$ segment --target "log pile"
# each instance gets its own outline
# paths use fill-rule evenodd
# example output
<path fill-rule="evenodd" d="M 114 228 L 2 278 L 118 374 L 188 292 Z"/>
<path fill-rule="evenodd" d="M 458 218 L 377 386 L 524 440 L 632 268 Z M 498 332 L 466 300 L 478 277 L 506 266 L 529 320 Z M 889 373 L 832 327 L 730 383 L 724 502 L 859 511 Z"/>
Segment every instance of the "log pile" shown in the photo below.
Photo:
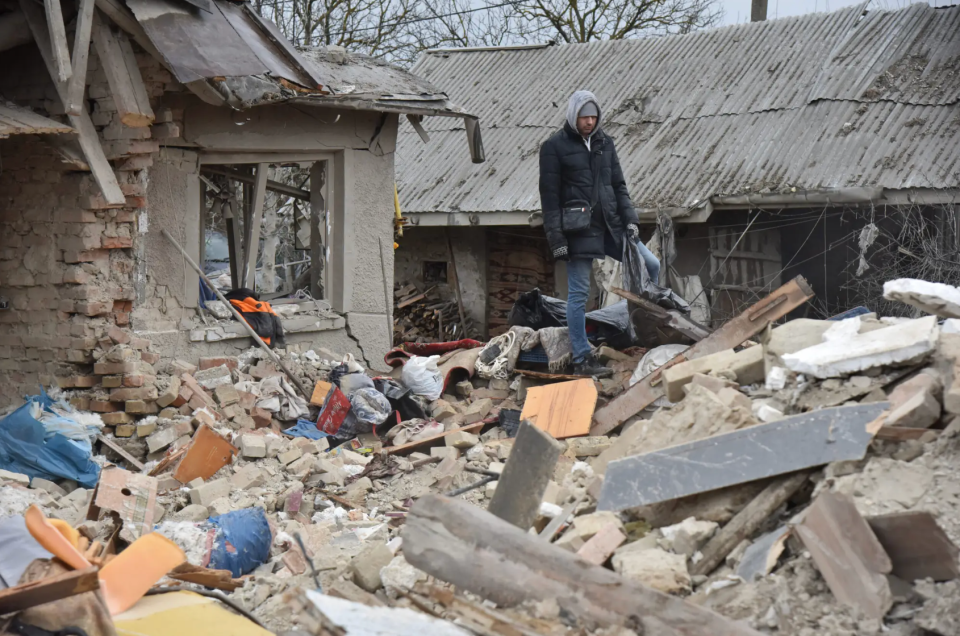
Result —
<path fill-rule="evenodd" d="M 395 288 L 394 321 L 394 344 L 398 345 L 404 342 L 442 342 L 461 339 L 466 337 L 460 323 L 458 308 L 455 300 L 443 300 L 436 285 L 422 290 L 413 284 L 396 284 Z M 470 330 L 469 321 L 466 331 Z"/>

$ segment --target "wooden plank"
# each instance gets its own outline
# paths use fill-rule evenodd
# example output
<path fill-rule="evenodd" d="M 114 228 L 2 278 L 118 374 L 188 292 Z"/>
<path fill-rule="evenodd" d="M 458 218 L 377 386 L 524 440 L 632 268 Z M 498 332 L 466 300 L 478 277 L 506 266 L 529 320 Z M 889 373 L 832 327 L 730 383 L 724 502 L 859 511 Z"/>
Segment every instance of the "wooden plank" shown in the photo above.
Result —
<path fill-rule="evenodd" d="M 243 579 L 233 579 L 231 571 L 211 569 L 185 562 L 173 569 L 167 576 L 174 579 L 197 584 L 210 588 L 223 590 L 231 592 L 245 585 Z"/>
<path fill-rule="evenodd" d="M 522 421 L 508 460 L 498 481 L 498 486 L 488 507 L 489 512 L 523 530 L 529 529 L 535 522 L 548 484 L 554 475 L 556 464 L 565 445 L 560 444 L 547 433 L 537 428 L 527 421 Z"/>
<path fill-rule="evenodd" d="M 388 454 L 405 454 L 426 446 L 430 445 L 434 442 L 441 440 L 453 433 L 462 431 L 474 433 L 482 429 L 484 422 L 477 422 L 475 423 L 447 431 L 419 440 L 398 446 L 388 447 L 384 449 Z"/>
<path fill-rule="evenodd" d="M 96 8 L 127 34 L 134 39 L 141 48 L 155 59 L 161 62 L 167 69 L 171 70 L 169 65 L 149 38 L 146 33 L 133 14 L 126 6 L 122 0 L 95 0 Z"/>
<path fill-rule="evenodd" d="M 476 594 L 504 608 L 552 597 L 570 616 L 590 624 L 609 625 L 631 624 L 636 632 L 661 636 L 691 636 L 698 633 L 716 636 L 757 636 L 757 632 L 708 610 L 626 579 L 607 569 L 587 563 L 572 553 L 550 544 L 463 500 L 427 495 L 416 502 L 407 518 L 403 534 L 404 555 L 409 563 L 430 575 Z"/>
<path fill-rule="evenodd" d="M 79 115 L 84 108 L 83 100 L 86 83 L 87 71 L 95 4 L 95 0 L 79 0 L 77 19 L 74 41 L 72 74 L 67 87 L 67 100 L 64 107 L 68 114 Z"/>
<path fill-rule="evenodd" d="M 598 396 L 597 390 L 592 379 L 583 378 L 572 381 L 558 383 L 540 387 L 532 387 L 528 389 L 520 420 L 528 420 L 536 427 L 548 433 L 557 439 L 588 435 Z"/>
<path fill-rule="evenodd" d="M 659 382 L 662 369 L 685 360 L 691 360 L 737 346 L 759 333 L 769 324 L 781 318 L 813 297 L 813 291 L 802 276 L 798 276 L 720 327 L 708 337 L 700 341 L 656 371 L 646 377 L 596 412 L 590 434 L 595 436 L 605 435 L 622 424 L 663 395 L 663 389 Z"/>
<path fill-rule="evenodd" d="M 942 431 L 937 430 L 913 428 L 893 426 L 885 426 L 880 428 L 876 435 L 877 439 L 881 439 L 889 441 L 906 441 L 919 439 L 925 435 L 934 437 L 938 437 Z"/>
<path fill-rule="evenodd" d="M 910 511 L 866 518 L 868 523 L 892 561 L 892 574 L 907 582 L 929 578 L 935 581 L 946 581 L 960 577 L 958 558 L 960 551 L 937 523 L 934 517 L 928 512 Z"/>
<path fill-rule="evenodd" d="M 422 293 L 415 296 L 413 296 L 403 301 L 396 305 L 396 309 L 401 309 L 414 303 L 425 298 L 426 298 L 426 293 Z"/>
<path fill-rule="evenodd" d="M 795 529 L 837 600 L 860 610 L 869 617 L 881 619 L 892 606 L 892 596 L 886 575 L 892 571 L 892 564 L 889 557 L 866 521 L 858 512 L 851 498 L 830 491 L 821 493 L 805 512 L 802 520 Z"/>
<path fill-rule="evenodd" d="M 719 531 L 701 550 L 703 558 L 690 568 L 691 575 L 707 575 L 723 562 L 739 543 L 753 535 L 781 505 L 789 499 L 808 479 L 810 473 L 804 472 L 783 477 L 770 484 Z"/>
<path fill-rule="evenodd" d="M 259 163 L 256 169 L 255 180 L 252 193 L 250 223 L 248 233 L 249 241 L 245 248 L 245 272 L 243 276 L 244 286 L 251 289 L 256 290 L 256 264 L 259 251 L 259 242 L 261 234 L 261 226 L 266 188 L 266 183 L 270 164 L 264 163 Z"/>
<path fill-rule="evenodd" d="M 72 128 L 64 124 L 40 115 L 28 109 L 9 102 L 2 102 L 0 106 L 0 136 L 4 137 L 15 134 L 52 134 L 73 132 Z"/>
<path fill-rule="evenodd" d="M 613 461 L 608 465 L 598 504 L 598 510 L 620 510 L 659 503 L 752 481 L 799 471 L 837 461 L 862 459 L 886 413 L 887 402 L 824 409 L 730 432 L 652 452 Z"/>
<path fill-rule="evenodd" d="M 100 442 L 118 454 L 132 466 L 140 471 L 144 470 L 145 466 L 121 447 L 109 439 L 102 435 L 98 435 L 97 438 Z"/>
<path fill-rule="evenodd" d="M 708 328 L 692 320 L 678 311 L 663 308 L 626 290 L 617 287 L 613 287 L 609 290 L 614 294 L 621 297 L 638 306 L 659 325 L 669 327 L 677 331 L 696 342 L 708 337 L 711 332 Z"/>
<path fill-rule="evenodd" d="M 43 0 L 49 39 L 51 44 L 50 51 L 54 66 L 56 70 L 55 81 L 65 83 L 70 79 L 72 72 L 65 28 L 60 0 Z"/>
<path fill-rule="evenodd" d="M 119 186 L 116 176 L 105 155 L 95 128 L 86 109 L 81 109 L 80 115 L 68 115 L 68 120 L 78 136 L 79 143 L 87 164 L 99 186 L 106 201 L 111 204 L 122 205 L 127 201 Z M 43 12 L 29 0 L 20 0 L 21 8 L 27 18 L 28 23 L 62 103 L 66 104 L 69 100 L 66 83 L 56 80 L 56 72 L 50 51 L 49 35 L 43 24 Z"/>
<path fill-rule="evenodd" d="M 154 122 L 155 116 L 150 105 L 149 98 L 129 40 L 125 32 L 111 28 L 107 22 L 98 17 L 94 20 L 93 37 L 102 68 L 107 78 L 111 93 L 122 123 L 130 127 L 148 127 Z"/>
<path fill-rule="evenodd" d="M 310 403 L 319 406 L 323 406 L 327 396 L 329 394 L 332 384 L 329 382 L 318 380 L 315 385 L 310 401 Z"/>
<path fill-rule="evenodd" d="M 71 571 L 13 587 L 0 591 L 0 614 L 6 614 L 20 611 L 40 605 L 57 601 L 86 592 L 98 590 L 100 586 L 97 567 L 92 566 L 79 570 Z"/>

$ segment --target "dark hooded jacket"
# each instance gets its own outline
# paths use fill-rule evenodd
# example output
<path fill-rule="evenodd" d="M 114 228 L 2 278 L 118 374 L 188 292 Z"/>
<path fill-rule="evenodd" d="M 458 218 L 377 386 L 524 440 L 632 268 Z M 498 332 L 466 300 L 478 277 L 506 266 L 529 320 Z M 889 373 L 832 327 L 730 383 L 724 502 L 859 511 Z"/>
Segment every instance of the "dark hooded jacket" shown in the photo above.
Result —
<path fill-rule="evenodd" d="M 576 116 L 587 101 L 597 102 L 592 94 L 585 91 L 577 91 L 568 104 L 567 123 L 540 147 L 540 177 L 539 186 L 545 231 L 551 251 L 566 245 L 570 258 L 603 258 L 611 247 L 615 250 L 611 255 L 619 259 L 623 246 L 622 242 L 628 224 L 640 224 L 630 198 L 613 140 L 601 130 L 602 111 L 595 130 L 590 139 L 590 150 L 576 128 Z M 593 190 L 594 176 L 598 170 L 599 176 L 597 203 L 593 210 L 593 221 L 589 228 L 573 233 L 563 231 L 561 220 L 561 208 L 579 205 L 589 205 Z"/>

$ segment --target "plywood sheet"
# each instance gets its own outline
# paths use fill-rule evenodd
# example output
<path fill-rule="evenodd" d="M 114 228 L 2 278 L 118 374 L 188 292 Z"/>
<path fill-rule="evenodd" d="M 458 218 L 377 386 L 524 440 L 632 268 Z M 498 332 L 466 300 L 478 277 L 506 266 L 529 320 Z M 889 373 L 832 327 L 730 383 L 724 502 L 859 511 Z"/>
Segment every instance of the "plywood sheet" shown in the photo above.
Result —
<path fill-rule="evenodd" d="M 591 378 L 577 380 L 528 389 L 527 395 L 521 415 L 521 421 L 528 420 L 536 427 L 548 433 L 557 439 L 588 435 L 598 396 L 597 390 Z"/>

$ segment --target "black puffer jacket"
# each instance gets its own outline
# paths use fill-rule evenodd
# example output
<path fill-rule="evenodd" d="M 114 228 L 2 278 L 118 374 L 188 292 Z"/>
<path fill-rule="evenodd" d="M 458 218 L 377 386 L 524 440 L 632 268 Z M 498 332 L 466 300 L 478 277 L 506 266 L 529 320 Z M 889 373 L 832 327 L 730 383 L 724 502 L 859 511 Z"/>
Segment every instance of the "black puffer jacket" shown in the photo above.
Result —
<path fill-rule="evenodd" d="M 567 245 L 570 258 L 605 258 L 604 233 L 609 233 L 616 247 L 616 255 L 622 251 L 622 242 L 628 224 L 639 224 L 638 217 L 630 199 L 613 140 L 601 130 L 593 134 L 589 151 L 581 135 L 566 123 L 563 128 L 542 144 L 540 151 L 540 177 L 539 186 L 545 231 L 551 250 Z M 587 205 L 591 200 L 594 170 L 600 170 L 598 204 L 601 208 L 605 229 L 600 229 L 595 222 L 589 229 L 574 233 L 564 233 L 561 226 L 561 208 L 573 205 Z"/>

